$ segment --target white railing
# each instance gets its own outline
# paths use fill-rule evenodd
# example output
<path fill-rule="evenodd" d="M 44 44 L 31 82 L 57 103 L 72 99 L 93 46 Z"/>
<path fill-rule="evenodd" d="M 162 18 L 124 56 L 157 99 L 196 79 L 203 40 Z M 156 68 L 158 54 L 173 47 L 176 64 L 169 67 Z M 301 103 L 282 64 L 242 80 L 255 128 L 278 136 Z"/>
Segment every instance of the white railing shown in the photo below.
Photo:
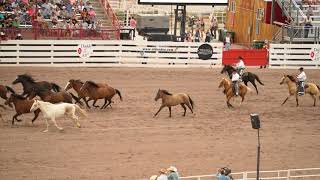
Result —
<path fill-rule="evenodd" d="M 271 68 L 296 68 L 300 66 L 302 66 L 306 68 L 311 68 L 316 69 L 320 68 L 319 51 L 318 52 L 316 51 L 320 49 L 320 44 L 270 44 L 269 55 L 269 64 Z M 311 54 L 315 50 L 314 54 L 314 58 L 313 59 Z"/>
<path fill-rule="evenodd" d="M 149 42 L 119 41 L 108 41 L 98 40 L 92 41 L 70 40 L 9 40 L 9 41 L 0 41 L 0 66 L 84 66 L 122 66 L 145 67 L 151 66 L 156 67 L 161 66 L 204 67 L 208 67 L 216 65 L 221 65 L 222 59 L 223 43 L 210 43 L 213 49 L 213 56 L 208 60 L 200 60 L 197 53 L 199 46 L 203 43 L 197 43 L 187 42 L 183 43 L 179 42 Z M 89 58 L 80 58 L 78 52 L 78 45 L 88 43 L 92 46 L 91 50 L 93 51 Z"/>
<path fill-rule="evenodd" d="M 320 168 L 307 168 L 303 169 L 291 169 L 285 170 L 265 171 L 260 171 L 260 179 L 263 180 L 283 180 L 281 179 L 290 180 L 295 180 L 297 179 L 302 180 L 300 179 L 307 180 L 316 180 L 320 179 Z M 254 171 L 248 171 L 250 172 L 245 172 L 231 173 L 234 178 L 234 180 L 255 180 L 256 178 L 256 172 Z M 191 176 L 182 177 L 179 179 L 192 180 L 205 180 L 209 179 L 211 180 L 215 179 L 216 175 L 217 174 L 213 174 L 209 175 L 205 175 Z"/>

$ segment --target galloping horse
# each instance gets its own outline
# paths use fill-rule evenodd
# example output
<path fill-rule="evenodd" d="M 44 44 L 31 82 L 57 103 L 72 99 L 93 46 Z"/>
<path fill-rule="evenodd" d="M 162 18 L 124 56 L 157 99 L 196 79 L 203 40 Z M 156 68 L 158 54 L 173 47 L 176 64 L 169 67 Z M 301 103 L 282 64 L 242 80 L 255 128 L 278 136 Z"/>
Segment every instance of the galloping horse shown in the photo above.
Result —
<path fill-rule="evenodd" d="M 111 104 L 112 100 L 111 100 L 115 94 L 118 94 L 120 98 L 121 102 L 122 101 L 122 97 L 120 91 L 109 86 L 105 84 L 104 85 L 100 83 L 101 84 L 96 83 L 92 81 L 86 81 L 82 87 L 81 87 L 80 91 L 83 91 L 86 95 L 87 93 L 89 97 L 88 101 L 93 100 L 94 100 L 93 106 L 95 107 L 99 107 L 100 106 L 95 106 L 96 101 L 99 99 L 105 99 L 105 103 L 104 104 L 101 108 L 102 109 L 106 108 L 107 106 Z"/>
<path fill-rule="evenodd" d="M 247 86 L 247 83 L 250 82 L 251 82 L 254 87 L 255 87 L 256 91 L 257 95 L 258 94 L 258 90 L 255 82 L 256 79 L 261 85 L 264 85 L 256 74 L 249 72 L 244 72 L 242 76 L 242 79 L 245 85 Z M 235 71 L 235 68 L 229 65 L 224 65 L 223 70 L 222 68 L 221 74 L 226 73 L 227 73 L 230 79 L 232 78 L 232 73 L 234 69 Z"/>
<path fill-rule="evenodd" d="M 8 86 L 0 85 L 0 97 L 4 99 L 5 100 L 7 100 L 8 96 L 7 98 L 7 93 L 10 92 L 14 94 L 15 94 L 15 92 L 12 88 Z"/>
<path fill-rule="evenodd" d="M 16 94 L 11 94 L 10 96 L 5 103 L 5 104 L 10 106 L 11 107 L 12 107 L 11 103 L 13 103 L 15 107 L 16 114 L 13 116 L 12 121 L 12 125 L 14 125 L 14 120 L 18 121 L 22 121 L 21 120 L 17 118 L 19 116 L 23 114 L 29 113 L 31 112 L 30 109 L 32 105 L 34 102 L 34 100 L 29 100 L 26 98 L 20 95 Z M 36 120 L 40 112 L 40 110 L 38 109 L 34 111 L 34 115 L 35 115 L 33 119 L 32 118 L 32 123 Z"/>
<path fill-rule="evenodd" d="M 72 79 L 71 80 L 70 79 L 65 87 L 65 91 L 67 91 L 72 88 L 77 92 L 79 98 L 84 100 L 86 104 L 87 107 L 90 108 L 89 103 L 88 105 L 89 100 L 86 100 L 86 97 L 89 97 L 88 93 L 85 91 L 81 91 L 81 87 L 82 87 L 84 83 L 80 80 L 76 80 Z M 98 86 L 102 87 L 106 87 L 109 85 L 105 83 L 96 83 Z M 96 106 L 94 107 L 98 107 L 100 106 Z"/>
<path fill-rule="evenodd" d="M 35 86 L 37 88 L 42 88 L 50 90 L 52 89 L 53 90 L 56 92 L 58 92 L 60 91 L 60 87 L 57 84 L 48 82 L 47 81 L 43 81 L 37 82 L 33 79 L 31 75 L 25 74 L 21 74 L 23 75 L 18 75 L 16 79 L 11 83 L 14 84 L 21 83 L 23 87 L 23 91 L 22 96 L 28 95 L 26 96 L 29 97 L 32 92 Z"/>
<path fill-rule="evenodd" d="M 284 75 L 281 80 L 280 85 L 284 84 L 285 82 L 288 86 L 289 94 L 287 98 L 286 98 L 282 104 L 283 105 L 285 104 L 288 99 L 292 96 L 295 96 L 296 98 L 296 106 L 299 106 L 298 95 L 298 91 L 296 79 L 293 76 L 289 75 Z M 306 94 L 310 94 L 314 100 L 314 107 L 316 104 L 316 100 L 317 96 L 318 96 L 320 100 L 320 87 L 313 83 L 305 83 L 305 92 Z"/>
<path fill-rule="evenodd" d="M 230 102 L 230 99 L 235 96 L 234 92 L 233 91 L 231 81 L 223 77 L 219 85 L 219 88 L 223 87 L 224 89 L 224 91 L 223 91 L 226 96 L 227 100 L 227 104 L 228 108 L 233 108 L 233 107 Z M 252 91 L 249 87 L 241 83 L 239 85 L 239 94 L 242 99 L 240 103 L 241 104 L 244 100 L 246 93 Z"/>
<path fill-rule="evenodd" d="M 184 110 L 184 112 L 183 116 L 187 115 L 186 114 L 186 109 L 185 105 L 189 108 L 192 113 L 193 113 L 194 105 L 194 103 L 190 96 L 184 93 L 172 94 L 167 91 L 168 90 L 163 90 L 159 89 L 155 98 L 155 102 L 156 101 L 161 98 L 162 99 L 162 103 L 159 109 L 154 116 L 155 118 L 161 110 L 165 107 L 168 107 L 169 111 L 169 117 L 171 117 L 171 107 L 174 106 L 179 105 L 179 103 Z"/>
<path fill-rule="evenodd" d="M 76 96 L 69 92 L 64 91 L 58 92 L 53 92 L 47 89 L 36 87 L 35 87 L 28 97 L 31 99 L 35 97 L 35 96 L 39 96 L 43 101 L 53 103 L 53 104 L 62 102 L 69 103 L 73 103 L 72 100 L 73 98 L 76 102 L 74 103 L 80 103 L 78 104 L 83 105 L 81 101 Z"/>
<path fill-rule="evenodd" d="M 35 100 L 30 109 L 30 111 L 34 111 L 38 109 L 40 109 L 42 112 L 43 116 L 46 121 L 47 128 L 42 132 L 48 132 L 49 125 L 48 120 L 49 119 L 51 119 L 56 127 L 60 130 L 63 130 L 63 128 L 59 127 L 57 124 L 55 119 L 60 117 L 64 117 L 66 115 L 73 119 L 75 124 L 80 128 L 81 126 L 79 122 L 78 123 L 78 118 L 75 114 L 76 110 L 80 112 L 80 114 L 86 117 L 87 116 L 85 111 L 78 106 L 78 105 L 66 103 L 54 104 L 48 102 L 44 102 L 39 100 Z"/>

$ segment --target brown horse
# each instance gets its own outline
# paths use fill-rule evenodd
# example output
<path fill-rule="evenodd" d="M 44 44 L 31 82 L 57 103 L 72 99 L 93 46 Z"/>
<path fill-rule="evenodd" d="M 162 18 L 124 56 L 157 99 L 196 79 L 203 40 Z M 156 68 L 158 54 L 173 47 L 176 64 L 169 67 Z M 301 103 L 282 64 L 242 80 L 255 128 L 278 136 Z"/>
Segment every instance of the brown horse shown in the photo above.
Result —
<path fill-rule="evenodd" d="M 74 103 L 79 103 L 80 105 L 84 105 L 83 104 L 76 96 L 71 93 L 65 91 L 57 92 L 53 92 L 47 89 L 41 88 L 34 88 L 29 97 L 31 99 L 35 97 L 35 96 L 39 96 L 43 101 L 53 103 L 53 104 L 62 102 L 69 103 L 73 104 L 72 100 L 73 98 L 76 102 Z"/>
<path fill-rule="evenodd" d="M 189 108 L 192 113 L 193 113 L 194 105 L 194 103 L 190 96 L 188 94 L 182 93 L 172 94 L 167 91 L 168 90 L 163 90 L 159 89 L 155 98 L 155 102 L 156 101 L 161 98 L 162 99 L 162 103 L 159 109 L 154 116 L 155 118 L 161 110 L 165 107 L 168 107 L 169 111 L 169 117 L 171 117 L 171 107 L 174 106 L 179 105 L 179 103 L 184 110 L 184 112 L 183 116 L 187 115 L 186 114 L 186 109 L 185 105 Z"/>
<path fill-rule="evenodd" d="M 219 88 L 223 87 L 224 89 L 224 91 L 223 91 L 226 96 L 227 100 L 227 104 L 228 108 L 233 108 L 233 107 L 230 102 L 231 98 L 235 96 L 234 92 L 233 91 L 231 81 L 223 77 L 219 85 Z M 241 83 L 239 86 L 239 94 L 242 99 L 240 103 L 241 104 L 244 100 L 245 96 L 247 93 L 248 92 L 252 92 L 252 90 L 248 87 L 245 85 Z"/>
<path fill-rule="evenodd" d="M 15 107 L 16 114 L 13 116 L 12 121 L 12 125 L 14 125 L 14 120 L 20 121 L 22 120 L 17 119 L 17 117 L 23 114 L 30 113 L 30 109 L 32 106 L 34 102 L 34 100 L 29 100 L 26 98 L 20 95 L 15 94 L 11 94 L 10 96 L 5 103 L 7 105 L 12 106 L 11 103 L 13 103 Z M 32 123 L 36 120 L 40 112 L 40 111 L 38 108 L 34 113 L 35 117 L 32 119 Z"/>
<path fill-rule="evenodd" d="M 12 88 L 8 86 L 0 85 L 0 97 L 4 99 L 5 100 L 7 100 L 8 96 L 7 98 L 7 93 L 10 92 L 15 94 L 15 92 Z"/>
<path fill-rule="evenodd" d="M 95 104 L 98 99 L 105 99 L 105 102 L 104 105 L 100 108 L 103 109 L 105 108 L 112 103 L 112 99 L 115 94 L 118 94 L 120 98 L 121 102 L 122 101 L 122 97 L 120 91 L 111 87 L 112 86 L 102 86 L 107 84 L 99 84 L 92 81 L 86 81 L 80 90 L 89 95 L 89 100 L 87 101 L 94 100 L 93 106 L 96 107 Z"/>
<path fill-rule="evenodd" d="M 285 104 L 288 99 L 292 96 L 295 96 L 296 98 L 296 106 L 299 106 L 298 93 L 298 88 L 296 80 L 293 76 L 289 75 L 284 75 L 281 80 L 280 85 L 284 84 L 285 82 L 288 86 L 289 94 L 287 98 L 286 98 L 282 104 L 283 105 Z M 305 83 L 305 93 L 311 95 L 314 101 L 314 102 L 313 106 L 316 106 L 316 99 L 318 96 L 320 100 L 320 87 L 313 83 Z"/>
<path fill-rule="evenodd" d="M 43 81 L 37 82 L 33 79 L 31 75 L 25 74 L 21 74 L 23 75 L 18 75 L 17 78 L 11 83 L 14 84 L 21 83 L 23 87 L 23 91 L 22 96 L 28 95 L 26 96 L 29 97 L 32 92 L 34 88 L 42 88 L 46 89 L 51 90 L 51 89 L 55 91 L 55 92 L 59 92 L 60 91 L 60 87 L 57 84 L 48 82 L 47 81 Z"/>
<path fill-rule="evenodd" d="M 65 91 L 67 91 L 72 88 L 77 92 L 79 98 L 84 100 L 86 104 L 86 105 L 89 109 L 90 107 L 88 103 L 89 100 L 88 100 L 85 98 L 90 96 L 84 91 L 82 91 L 80 90 L 84 83 L 80 80 L 76 80 L 72 79 L 71 80 L 70 79 L 65 87 Z M 96 83 L 98 86 L 102 87 L 106 87 L 109 86 L 105 83 Z M 100 106 L 95 106 L 95 103 L 94 105 L 95 107 L 99 107 Z"/>

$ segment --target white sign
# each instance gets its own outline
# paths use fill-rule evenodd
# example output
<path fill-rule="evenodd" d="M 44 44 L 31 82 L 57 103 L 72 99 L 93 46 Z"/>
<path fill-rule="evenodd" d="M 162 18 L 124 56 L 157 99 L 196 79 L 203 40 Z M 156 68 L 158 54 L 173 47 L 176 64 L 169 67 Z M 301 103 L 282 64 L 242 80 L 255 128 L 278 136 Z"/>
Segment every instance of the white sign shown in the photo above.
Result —
<path fill-rule="evenodd" d="M 228 4 L 228 0 L 139 0 L 138 3 L 143 4 Z"/>
<path fill-rule="evenodd" d="M 93 53 L 93 49 L 92 44 L 88 43 L 81 43 L 83 44 L 79 44 L 77 47 L 77 52 L 79 56 L 79 57 L 84 58 L 89 58 Z"/>
<path fill-rule="evenodd" d="M 312 48 L 310 52 L 310 56 L 313 61 L 319 61 L 320 57 L 320 49 L 318 48 Z"/>

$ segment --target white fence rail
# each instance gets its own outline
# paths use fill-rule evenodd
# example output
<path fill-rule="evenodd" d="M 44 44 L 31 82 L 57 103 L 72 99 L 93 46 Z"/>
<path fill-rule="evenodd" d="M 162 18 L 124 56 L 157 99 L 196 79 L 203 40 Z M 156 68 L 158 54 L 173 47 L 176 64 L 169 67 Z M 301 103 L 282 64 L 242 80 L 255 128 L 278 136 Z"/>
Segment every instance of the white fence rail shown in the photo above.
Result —
<path fill-rule="evenodd" d="M 0 66 L 25 66 L 29 65 L 36 66 L 100 66 L 134 66 L 138 67 L 151 66 L 159 66 L 163 65 L 168 66 L 182 66 L 186 67 L 190 66 L 201 67 L 201 66 L 208 67 L 215 65 L 221 65 L 223 45 L 222 43 L 210 43 L 213 49 L 212 59 L 204 60 L 199 59 L 197 52 L 199 46 L 203 43 L 191 43 L 187 42 L 183 43 L 175 42 L 142 42 L 140 43 L 132 41 L 102 41 L 97 40 L 93 41 L 61 40 L 10 40 L 0 42 Z M 88 44 L 92 45 L 91 51 L 93 51 L 89 58 L 80 58 L 77 50 L 79 44 Z"/>
<path fill-rule="evenodd" d="M 319 53 L 320 45 L 316 44 L 272 44 L 270 45 L 269 54 L 269 64 L 271 68 L 298 68 L 296 67 L 302 66 L 306 68 L 314 68 L 312 69 L 320 68 L 320 55 Z M 314 53 L 313 59 L 311 53 L 311 52 L 315 52 Z"/>
<path fill-rule="evenodd" d="M 260 171 L 260 179 L 263 180 L 320 180 L 320 168 L 307 168 L 305 169 L 290 169 L 286 170 L 266 171 Z M 234 178 L 234 180 L 255 180 L 256 178 L 256 172 L 255 171 L 251 171 L 247 172 L 231 173 Z M 192 176 L 182 177 L 179 179 L 188 180 L 212 180 L 216 179 L 216 174 L 211 174 L 213 175 L 206 175 Z"/>

